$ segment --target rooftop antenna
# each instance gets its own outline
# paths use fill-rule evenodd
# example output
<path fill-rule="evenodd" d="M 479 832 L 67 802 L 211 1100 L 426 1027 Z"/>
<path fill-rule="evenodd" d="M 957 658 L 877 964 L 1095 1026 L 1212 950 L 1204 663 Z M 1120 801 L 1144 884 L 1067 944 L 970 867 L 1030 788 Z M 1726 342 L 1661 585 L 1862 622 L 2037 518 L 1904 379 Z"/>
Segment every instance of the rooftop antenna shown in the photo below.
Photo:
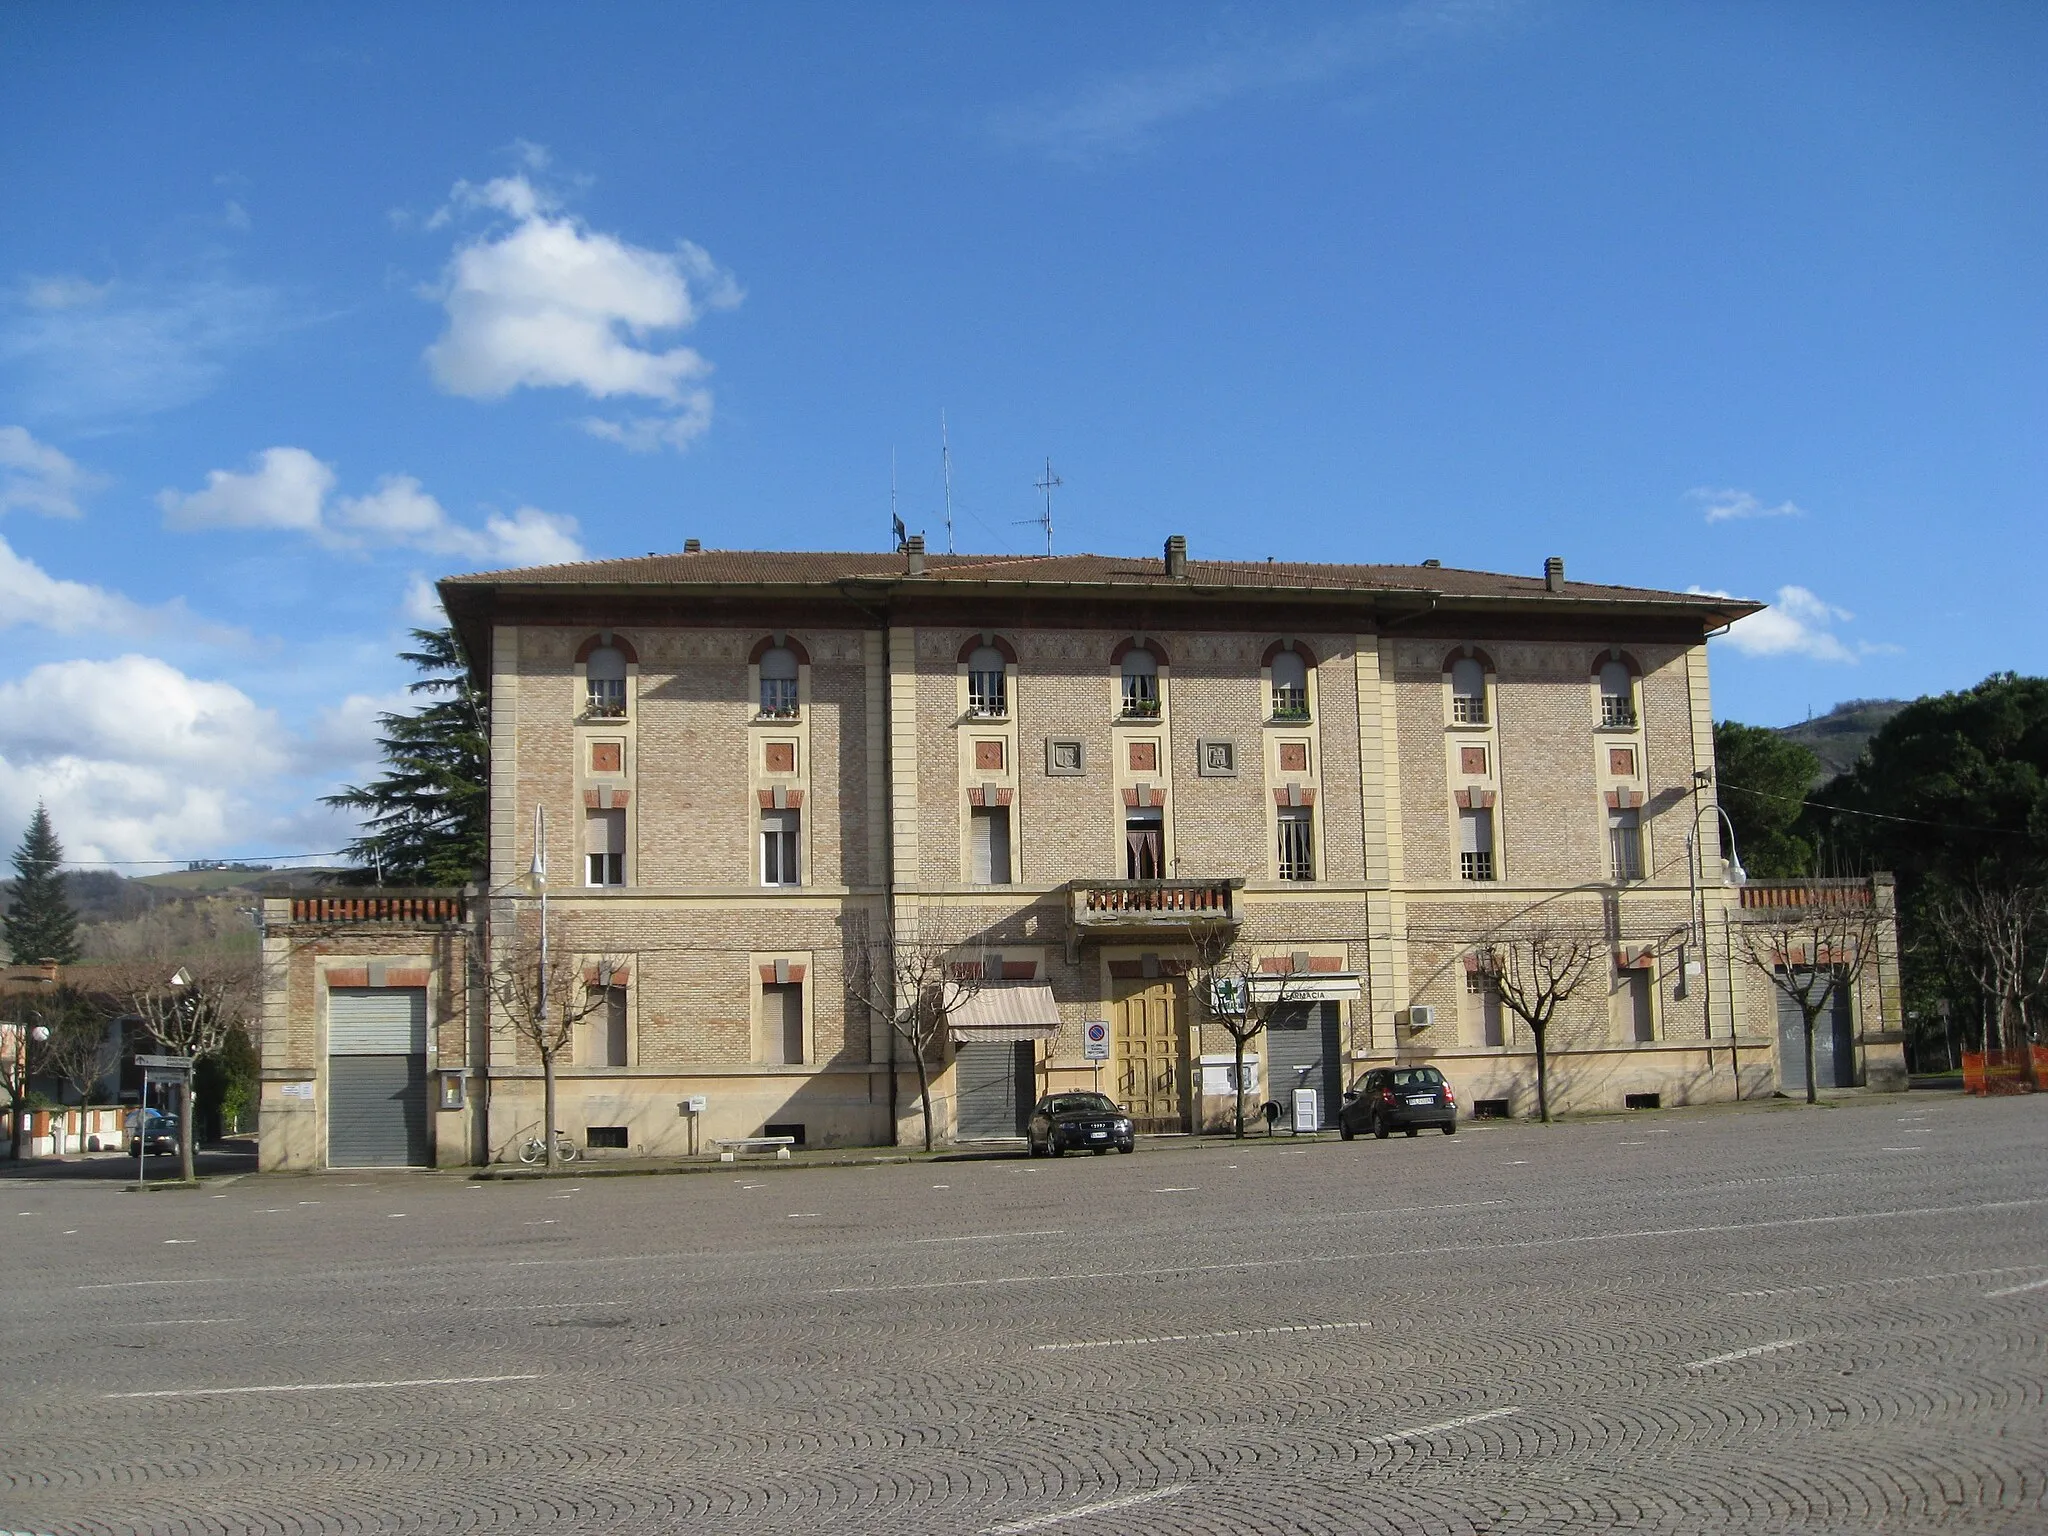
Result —
<path fill-rule="evenodd" d="M 1064 481 L 1054 471 L 1048 455 L 1044 463 L 1044 471 L 1041 478 L 1033 482 L 1035 488 L 1041 491 L 1044 501 L 1043 510 L 1040 517 L 1020 520 L 1022 522 L 1035 524 L 1041 527 L 1045 536 L 1047 557 L 1053 554 L 1052 492 L 1063 485 Z"/>
<path fill-rule="evenodd" d="M 945 518 L 947 534 L 947 551 L 949 555 L 955 553 L 950 454 L 945 413 L 942 407 L 941 416 L 942 454 L 942 470 L 945 500 Z"/>
<path fill-rule="evenodd" d="M 890 503 L 892 534 L 897 552 L 903 552 L 907 542 L 907 531 L 898 511 L 897 471 L 896 450 L 892 446 L 891 455 L 891 474 Z"/>

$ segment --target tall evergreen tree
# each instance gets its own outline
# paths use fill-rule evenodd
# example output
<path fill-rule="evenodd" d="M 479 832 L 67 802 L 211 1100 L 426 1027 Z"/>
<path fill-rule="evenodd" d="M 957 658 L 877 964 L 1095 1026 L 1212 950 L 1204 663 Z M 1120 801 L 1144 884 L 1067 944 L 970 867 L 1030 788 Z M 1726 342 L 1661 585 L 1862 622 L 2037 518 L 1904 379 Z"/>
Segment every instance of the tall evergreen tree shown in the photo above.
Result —
<path fill-rule="evenodd" d="M 4 934 L 13 964 L 32 964 L 47 961 L 70 965 L 80 957 L 76 934 L 77 917 L 64 890 L 61 871 L 64 855 L 45 806 L 39 803 L 12 861 L 18 877 L 11 884 L 10 907 L 4 919 Z"/>
<path fill-rule="evenodd" d="M 329 805 L 364 813 L 365 832 L 346 850 L 358 867 L 350 877 L 356 883 L 457 886 L 480 876 L 487 867 L 489 742 L 487 697 L 472 682 L 454 630 L 413 630 L 418 649 L 399 654 L 426 675 L 408 687 L 427 701 L 415 713 L 381 715 L 380 745 L 387 772 L 365 787 L 350 786 L 323 801 Z"/>

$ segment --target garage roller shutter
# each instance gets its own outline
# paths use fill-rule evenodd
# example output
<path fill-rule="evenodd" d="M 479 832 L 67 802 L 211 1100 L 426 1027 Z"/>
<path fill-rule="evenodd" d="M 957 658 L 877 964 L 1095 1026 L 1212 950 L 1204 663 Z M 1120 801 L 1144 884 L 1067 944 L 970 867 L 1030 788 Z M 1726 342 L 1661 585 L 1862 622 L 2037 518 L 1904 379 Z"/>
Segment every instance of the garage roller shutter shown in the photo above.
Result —
<path fill-rule="evenodd" d="M 357 1056 L 424 1054 L 426 1047 L 427 1009 L 424 988 L 335 988 L 329 993 L 329 1054 Z"/>
<path fill-rule="evenodd" d="M 426 1166 L 431 1162 L 426 1059 L 426 997 L 424 989 L 388 988 L 333 989 L 329 995 L 328 1120 L 328 1164 L 334 1167 Z"/>

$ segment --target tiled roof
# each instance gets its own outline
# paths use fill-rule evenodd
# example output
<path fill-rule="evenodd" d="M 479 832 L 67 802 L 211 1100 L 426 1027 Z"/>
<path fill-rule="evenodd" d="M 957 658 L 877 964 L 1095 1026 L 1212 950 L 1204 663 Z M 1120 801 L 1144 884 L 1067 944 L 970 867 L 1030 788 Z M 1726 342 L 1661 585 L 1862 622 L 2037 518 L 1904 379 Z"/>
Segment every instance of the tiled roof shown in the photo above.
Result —
<path fill-rule="evenodd" d="M 442 584 L 450 588 L 618 587 L 622 588 L 731 587 L 829 587 L 880 582 L 915 582 L 935 588 L 1022 584 L 1064 587 L 1137 587 L 1345 593 L 1389 592 L 1430 593 L 1456 598 L 1539 599 L 1550 596 L 1543 575 L 1522 576 L 1433 566 L 1188 560 L 1184 579 L 1167 576 L 1162 558 L 1084 554 L 1045 556 L 928 554 L 923 578 L 908 578 L 905 556 L 899 553 L 705 550 L 454 576 Z M 1638 603 L 1745 612 L 1757 605 L 1723 596 L 1566 581 L 1559 596 L 1576 601 Z"/>

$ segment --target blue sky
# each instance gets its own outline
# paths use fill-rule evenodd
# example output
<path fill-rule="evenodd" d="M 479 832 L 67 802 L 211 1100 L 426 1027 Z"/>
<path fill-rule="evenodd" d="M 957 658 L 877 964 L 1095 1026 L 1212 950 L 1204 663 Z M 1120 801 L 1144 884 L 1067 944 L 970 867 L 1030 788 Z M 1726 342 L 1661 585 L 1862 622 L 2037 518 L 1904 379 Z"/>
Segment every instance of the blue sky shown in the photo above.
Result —
<path fill-rule="evenodd" d="M 1433 3 L 1398 5 L 1029 7 L 14 6 L 1 11 L 0 467 L 0 831 L 47 797 L 74 855 L 111 861 L 325 851 L 347 833 L 313 797 L 369 770 L 371 720 L 407 680 L 394 655 L 436 575 L 523 561 L 708 545 L 878 548 L 886 543 L 892 449 L 907 522 L 941 540 L 938 414 L 950 425 L 961 549 L 1033 549 L 1039 466 L 1053 458 L 1058 547 L 1149 551 L 1179 530 L 1199 555 L 1419 561 L 1534 572 L 1554 552 L 1582 579 L 1737 591 L 1775 604 L 1716 646 L 1716 713 L 1777 724 L 1850 698 L 1962 687 L 1999 668 L 2039 672 L 2048 300 L 2048 9 L 2027 5 Z"/>

